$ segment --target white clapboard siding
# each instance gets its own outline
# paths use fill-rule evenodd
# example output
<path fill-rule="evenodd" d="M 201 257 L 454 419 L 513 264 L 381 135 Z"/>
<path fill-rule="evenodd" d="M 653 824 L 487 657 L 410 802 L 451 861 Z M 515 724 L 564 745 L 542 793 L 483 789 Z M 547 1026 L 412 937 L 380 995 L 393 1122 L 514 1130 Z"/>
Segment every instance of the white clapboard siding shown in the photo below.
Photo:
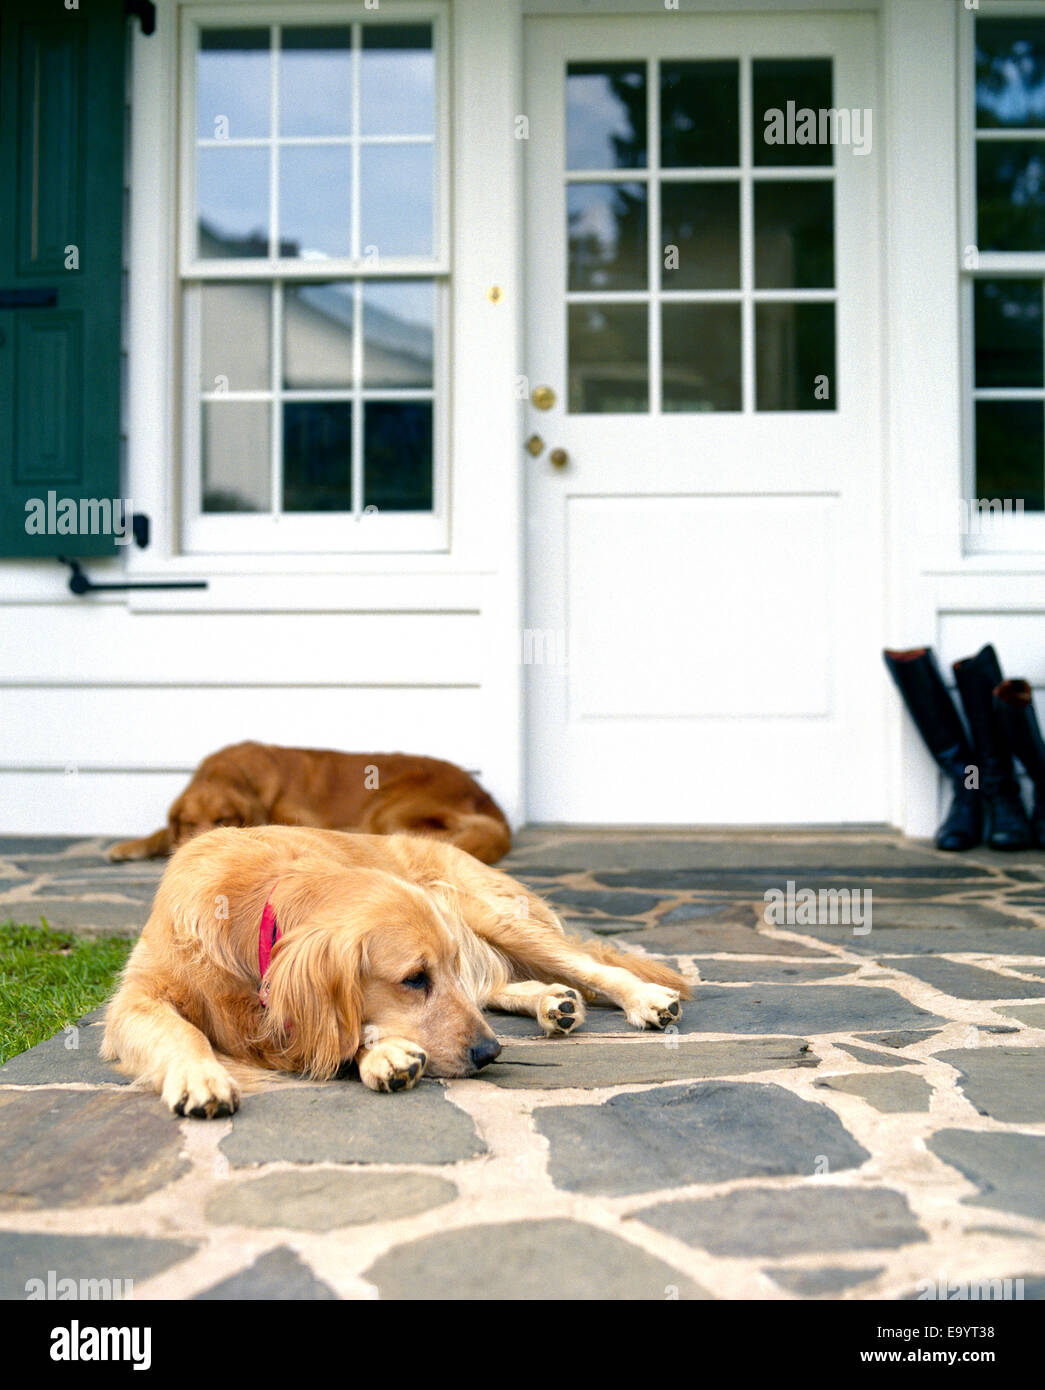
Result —
<path fill-rule="evenodd" d="M 71 604 L 0 606 L 0 688 L 10 684 L 153 685 L 293 684 L 298 685 L 472 685 L 480 680 L 480 617 L 473 613 L 188 613 L 132 614 L 120 605 L 93 606 L 89 611 Z"/>
<path fill-rule="evenodd" d="M 939 640 L 937 656 L 948 684 L 953 684 L 952 662 L 974 655 L 987 643 L 994 645 L 1005 678 L 1027 679 L 1034 687 L 1045 687 L 1045 612 L 947 612 L 939 614 Z"/>
<path fill-rule="evenodd" d="M 420 688 L 376 690 L 288 687 L 189 688 L 147 687 L 87 688 L 74 692 L 61 688 L 10 688 L 0 691 L 0 770 L 91 768 L 118 771 L 135 769 L 165 771 L 191 770 L 204 756 L 227 744 L 249 739 L 286 745 L 359 751 L 408 751 L 446 758 L 468 768 L 478 768 L 481 742 L 480 693 L 477 689 Z M 5 814 L 5 824 L 13 831 L 20 815 Z"/>
<path fill-rule="evenodd" d="M 71 770 L 67 772 L 22 772 L 0 771 L 0 802 L 5 808 L 2 831 L 4 835 L 56 835 L 109 836 L 127 838 L 148 834 L 165 823 L 168 806 L 182 790 L 188 778 L 182 773 L 85 772 Z"/>

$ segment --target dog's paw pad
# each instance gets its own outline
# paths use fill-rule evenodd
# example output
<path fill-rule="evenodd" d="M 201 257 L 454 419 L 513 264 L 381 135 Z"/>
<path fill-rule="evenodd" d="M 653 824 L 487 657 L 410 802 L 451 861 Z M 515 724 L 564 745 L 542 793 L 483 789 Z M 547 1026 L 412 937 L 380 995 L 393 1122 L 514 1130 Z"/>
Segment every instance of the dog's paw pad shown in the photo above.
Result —
<path fill-rule="evenodd" d="M 583 1020 L 585 1016 L 584 1004 L 578 991 L 568 986 L 554 985 L 541 997 L 538 1008 L 538 1019 L 545 1032 L 550 1035 L 566 1035 L 573 1031 Z"/>
<path fill-rule="evenodd" d="M 628 1022 L 634 1027 L 642 1029 L 649 1028 L 664 1029 L 678 1023 L 682 1014 L 681 1000 L 678 991 L 658 985 L 647 985 L 641 990 L 632 1006 L 626 1012 Z"/>

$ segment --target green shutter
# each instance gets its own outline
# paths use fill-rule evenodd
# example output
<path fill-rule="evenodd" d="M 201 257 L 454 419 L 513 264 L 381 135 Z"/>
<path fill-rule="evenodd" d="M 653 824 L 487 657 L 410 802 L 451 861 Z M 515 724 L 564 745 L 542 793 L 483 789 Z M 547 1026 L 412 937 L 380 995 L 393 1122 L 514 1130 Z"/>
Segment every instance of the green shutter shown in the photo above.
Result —
<path fill-rule="evenodd" d="M 123 0 L 90 0 L 67 10 L 62 0 L 4 0 L 0 10 L 0 280 L 0 557 L 87 556 L 114 552 L 115 535 L 101 533 L 114 500 L 120 497 L 120 354 L 125 22 Z M 76 534 L 30 534 L 37 512 L 26 512 L 33 498 L 41 502 L 41 525 L 68 528 L 75 514 Z"/>

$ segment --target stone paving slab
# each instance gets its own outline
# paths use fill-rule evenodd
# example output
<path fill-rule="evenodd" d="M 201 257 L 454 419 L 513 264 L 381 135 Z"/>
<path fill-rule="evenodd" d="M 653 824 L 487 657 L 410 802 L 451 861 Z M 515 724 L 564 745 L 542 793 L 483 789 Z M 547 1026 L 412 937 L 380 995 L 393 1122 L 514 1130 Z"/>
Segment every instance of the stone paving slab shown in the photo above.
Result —
<path fill-rule="evenodd" d="M 62 1083 L 77 1084 L 85 1083 L 129 1085 L 131 1080 L 99 1056 L 105 1027 L 98 1023 L 89 1023 L 85 1018 L 80 1023 L 27 1051 L 14 1057 L 0 1067 L 0 1084 Z"/>
<path fill-rule="evenodd" d="M 454 1201 L 458 1189 L 448 1180 L 421 1173 L 381 1173 L 323 1168 L 308 1172 L 292 1171 L 276 1172 L 243 1182 L 225 1184 L 219 1187 L 206 1206 L 207 1219 L 217 1225 L 276 1227 L 318 1231 L 408 1217 Z"/>
<path fill-rule="evenodd" d="M 873 1074 L 845 1074 L 823 1078 L 814 1083 L 815 1087 L 845 1092 L 860 1096 L 876 1109 L 884 1113 L 928 1112 L 932 1089 L 923 1077 L 901 1071 Z"/>
<path fill-rule="evenodd" d="M 333 1301 L 338 1297 L 327 1284 L 315 1277 L 308 1264 L 286 1246 L 281 1246 L 261 1257 L 245 1270 L 195 1295 L 198 1300 L 209 1301 Z"/>
<path fill-rule="evenodd" d="M 1045 1136 L 1016 1133 L 984 1132 L 955 1129 L 942 1129 L 927 1142 L 933 1153 L 955 1168 L 978 1187 L 979 1193 L 961 1198 L 963 1203 L 992 1208 L 1042 1220 L 1045 1219 L 1045 1183 L 1041 1180 L 1045 1167 Z"/>
<path fill-rule="evenodd" d="M 505 1046 L 496 1066 L 484 1071 L 479 1082 L 512 1089 L 601 1088 L 629 1083 L 660 1082 L 818 1066 L 818 1059 L 811 1054 L 808 1042 L 782 1038 L 739 1039 L 726 1042 L 681 1041 L 677 1037 L 641 1039 L 615 1044 L 559 1039 L 541 1047 Z"/>
<path fill-rule="evenodd" d="M 139 1284 L 196 1253 L 197 1245 L 183 1240 L 151 1239 L 104 1235 L 76 1236 L 36 1232 L 0 1231 L 0 1300 L 21 1300 L 33 1295 L 41 1298 L 86 1299 L 124 1295 Z M 75 1288 L 64 1281 L 74 1281 Z"/>
<path fill-rule="evenodd" d="M 943 1051 L 937 1054 L 938 1059 L 957 1068 L 960 1073 L 959 1086 L 979 1113 L 1000 1121 L 1045 1123 L 1045 1048 L 1003 1047 Z M 1045 1171 L 1041 1179 L 1045 1187 Z"/>

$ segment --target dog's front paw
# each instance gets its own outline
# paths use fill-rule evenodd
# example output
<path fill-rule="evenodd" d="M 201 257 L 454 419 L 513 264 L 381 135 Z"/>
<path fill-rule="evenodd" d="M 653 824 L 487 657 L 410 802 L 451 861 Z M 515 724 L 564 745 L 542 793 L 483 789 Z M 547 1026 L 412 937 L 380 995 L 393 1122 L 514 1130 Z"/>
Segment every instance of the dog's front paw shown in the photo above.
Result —
<path fill-rule="evenodd" d="M 216 1062 L 203 1063 L 189 1063 L 172 1068 L 165 1079 L 162 1096 L 171 1111 L 177 1115 L 205 1119 L 228 1116 L 236 1112 L 240 1103 L 239 1090 L 225 1069 Z"/>
<path fill-rule="evenodd" d="M 578 991 L 566 985 L 553 984 L 541 996 L 538 1004 L 537 1017 L 546 1034 L 550 1036 L 570 1034 L 585 1018 L 585 1009 L 583 1001 Z"/>
<path fill-rule="evenodd" d="M 677 1023 L 681 1017 L 681 1004 L 679 992 L 667 987 L 651 984 L 642 986 L 635 991 L 631 1002 L 626 1011 L 627 1020 L 633 1027 L 663 1029 Z"/>
<path fill-rule="evenodd" d="M 358 1059 L 360 1077 L 369 1088 L 376 1091 L 395 1092 L 412 1088 L 423 1074 L 428 1059 L 425 1050 L 418 1045 L 403 1039 L 384 1039 L 363 1052 Z"/>

